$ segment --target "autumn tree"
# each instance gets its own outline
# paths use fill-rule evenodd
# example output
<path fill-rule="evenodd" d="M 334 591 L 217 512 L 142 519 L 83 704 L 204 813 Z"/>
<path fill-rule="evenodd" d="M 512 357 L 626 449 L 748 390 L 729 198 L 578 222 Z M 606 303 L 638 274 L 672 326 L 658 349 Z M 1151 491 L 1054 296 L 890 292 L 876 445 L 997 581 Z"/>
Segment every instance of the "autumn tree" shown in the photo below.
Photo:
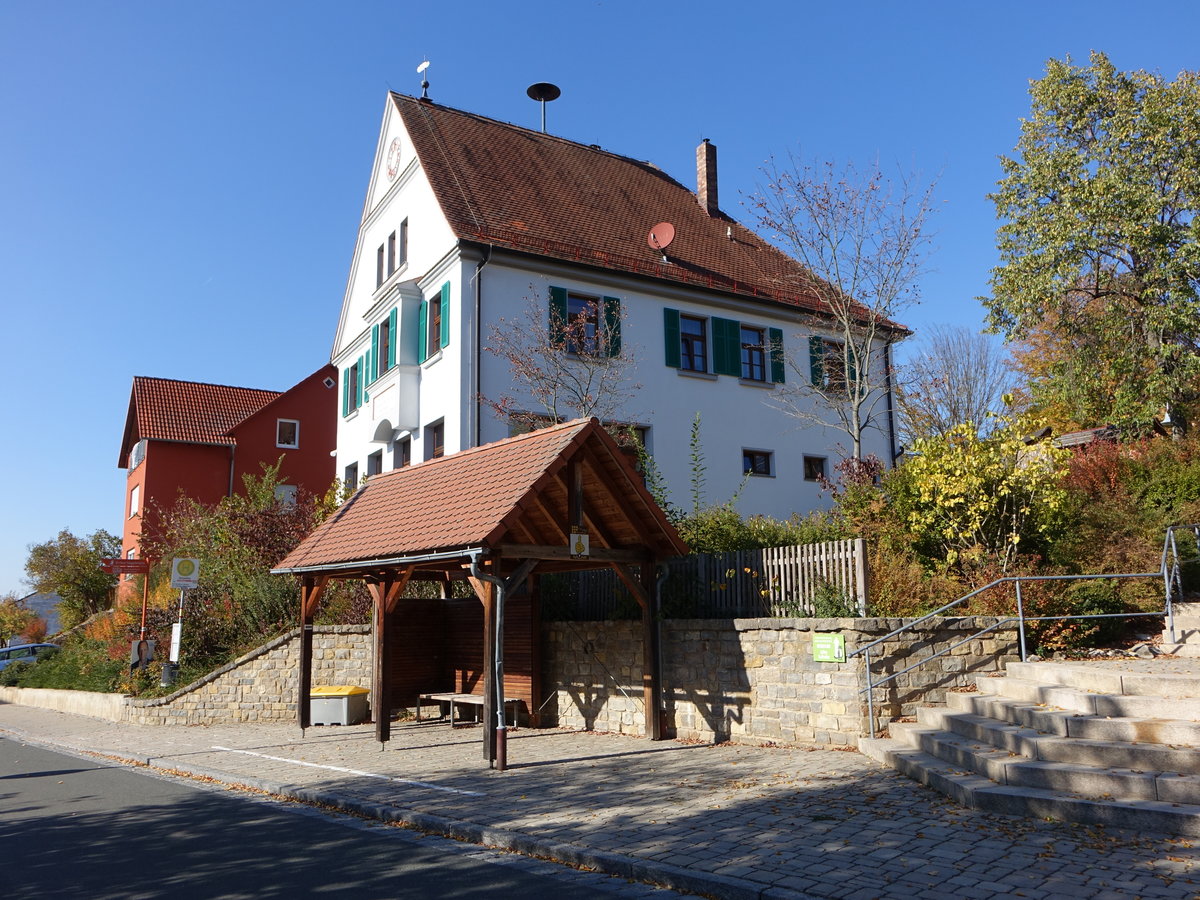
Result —
<path fill-rule="evenodd" d="M 771 164 L 763 171 L 767 181 L 750 200 L 760 223 L 772 240 L 800 262 L 809 273 L 790 287 L 816 300 L 820 311 L 803 316 L 804 333 L 794 344 L 808 352 L 786 358 L 796 376 L 776 393 L 781 409 L 797 418 L 837 428 L 848 436 L 855 460 L 863 458 L 863 436 L 866 430 L 887 428 L 892 345 L 909 334 L 895 319 L 919 297 L 919 282 L 930 246 L 927 224 L 933 209 L 933 185 L 920 184 L 914 175 L 888 176 L 877 162 L 861 170 L 851 164 L 839 167 L 831 163 L 809 165 L 793 157 L 784 165 Z"/>
<path fill-rule="evenodd" d="M 512 381 L 511 388 L 493 397 L 481 398 L 500 416 L 520 429 L 536 428 L 570 419 L 596 417 L 603 424 L 615 424 L 625 405 L 642 386 L 631 380 L 635 351 L 621 336 L 624 312 L 617 298 L 579 298 L 559 288 L 551 288 L 549 298 L 528 297 L 519 315 L 511 319 L 500 317 L 490 328 L 486 350 L 507 363 Z"/>
<path fill-rule="evenodd" d="M 1044 77 L 1031 84 L 1032 110 L 1022 124 L 1015 156 L 1002 158 L 1004 176 L 992 197 L 1001 223 L 996 236 L 1001 263 L 993 270 L 990 297 L 983 298 L 993 327 L 1015 341 L 1041 332 L 1054 351 L 1040 387 L 1051 400 L 1072 399 L 1079 425 L 1117 424 L 1141 432 L 1165 411 L 1180 434 L 1200 394 L 1200 219 L 1200 75 L 1184 71 L 1173 82 L 1146 71 L 1119 72 L 1102 53 L 1093 53 L 1087 66 L 1051 59 Z"/>
<path fill-rule="evenodd" d="M 0 646 L 5 646 L 13 636 L 23 636 L 39 618 L 36 612 L 28 608 L 22 600 L 14 594 L 10 593 L 0 597 Z M 44 626 L 40 631 L 44 635 Z"/>
<path fill-rule="evenodd" d="M 898 369 L 897 382 L 898 428 L 903 446 L 910 447 L 921 438 L 946 435 L 959 424 L 970 423 L 981 433 L 986 432 L 1005 407 L 1004 397 L 1017 385 L 1017 379 L 996 339 L 965 327 L 936 326 L 918 336 L 908 350 L 908 359 Z"/>
<path fill-rule="evenodd" d="M 59 594 L 60 602 L 59 609 L 63 627 L 68 628 L 109 607 L 111 594 L 117 583 L 116 577 L 100 570 L 101 560 L 120 556 L 121 539 L 101 529 L 82 539 L 64 528 L 55 539 L 30 546 L 25 568 L 29 583 L 39 592 Z"/>

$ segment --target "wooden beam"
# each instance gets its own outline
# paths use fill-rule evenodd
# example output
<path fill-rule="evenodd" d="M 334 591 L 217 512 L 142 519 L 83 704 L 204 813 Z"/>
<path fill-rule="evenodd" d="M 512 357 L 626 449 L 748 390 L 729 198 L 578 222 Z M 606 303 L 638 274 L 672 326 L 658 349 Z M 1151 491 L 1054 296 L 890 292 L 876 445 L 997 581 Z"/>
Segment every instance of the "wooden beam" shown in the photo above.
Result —
<path fill-rule="evenodd" d="M 561 513 L 551 509 L 545 498 L 539 495 L 534 498 L 535 504 L 539 510 L 545 517 L 547 522 L 552 530 L 557 533 L 563 544 L 566 545 L 568 538 L 568 531 L 560 523 Z"/>
<path fill-rule="evenodd" d="M 578 459 L 574 457 L 568 461 L 566 469 L 566 483 L 568 498 L 568 526 L 573 527 L 583 527 L 584 506 L 583 483 L 583 472 Z"/>
<path fill-rule="evenodd" d="M 613 563 L 612 567 L 622 582 L 644 610 L 650 605 L 651 599 L 644 586 L 626 564 L 618 563 Z"/>
<path fill-rule="evenodd" d="M 505 544 L 496 549 L 497 555 L 506 558 L 534 558 L 540 560 L 571 560 L 570 549 L 566 546 Z M 589 558 L 600 563 L 620 562 L 625 563 L 640 563 L 644 558 L 644 550 L 613 548 L 599 548 L 591 551 Z"/>
<path fill-rule="evenodd" d="M 526 580 L 540 561 L 536 559 L 526 559 L 518 566 L 516 570 L 505 579 L 505 592 L 511 594 L 518 590 Z"/>

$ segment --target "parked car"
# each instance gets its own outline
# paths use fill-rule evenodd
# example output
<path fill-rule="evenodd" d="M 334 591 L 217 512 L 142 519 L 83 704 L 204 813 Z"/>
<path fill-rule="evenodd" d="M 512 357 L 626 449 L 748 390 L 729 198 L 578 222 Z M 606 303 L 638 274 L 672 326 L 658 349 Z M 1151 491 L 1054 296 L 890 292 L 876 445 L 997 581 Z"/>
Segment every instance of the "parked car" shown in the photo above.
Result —
<path fill-rule="evenodd" d="M 22 661 L 34 662 L 39 658 L 59 649 L 58 645 L 50 643 L 37 643 L 33 644 L 21 644 L 0 648 L 0 670 L 4 670 L 11 662 Z"/>

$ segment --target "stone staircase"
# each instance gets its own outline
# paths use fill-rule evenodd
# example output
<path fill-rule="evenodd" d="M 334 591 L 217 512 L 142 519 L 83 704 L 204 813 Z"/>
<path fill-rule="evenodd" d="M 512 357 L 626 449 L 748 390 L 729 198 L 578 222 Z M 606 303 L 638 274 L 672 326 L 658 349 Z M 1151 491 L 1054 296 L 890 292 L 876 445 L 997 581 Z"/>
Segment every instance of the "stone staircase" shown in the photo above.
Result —
<path fill-rule="evenodd" d="M 1200 837 L 1200 662 L 1166 659 L 1150 661 L 1009 663 L 1004 677 L 977 677 L 978 693 L 948 693 L 946 707 L 921 708 L 916 723 L 893 722 L 887 739 L 860 739 L 860 751 L 969 807 L 1002 813 Z"/>
<path fill-rule="evenodd" d="M 1161 648 L 1164 653 L 1172 653 L 1178 656 L 1195 658 L 1200 657 L 1200 602 L 1176 602 L 1173 607 L 1173 616 L 1175 627 L 1175 641 L 1171 642 L 1171 636 L 1164 625 Z"/>

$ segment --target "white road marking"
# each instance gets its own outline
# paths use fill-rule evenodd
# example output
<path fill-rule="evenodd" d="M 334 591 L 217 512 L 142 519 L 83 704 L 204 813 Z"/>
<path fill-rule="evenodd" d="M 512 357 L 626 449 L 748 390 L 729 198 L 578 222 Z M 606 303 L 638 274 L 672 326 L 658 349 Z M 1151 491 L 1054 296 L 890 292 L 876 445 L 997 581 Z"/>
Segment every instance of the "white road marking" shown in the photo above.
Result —
<path fill-rule="evenodd" d="M 471 796 L 486 796 L 481 792 L 457 789 L 415 780 L 405 779 L 338 766 L 317 764 L 311 762 L 268 755 L 255 752 L 213 745 L 211 749 L 227 752 L 243 754 L 269 760 L 314 768 L 334 771 L 342 773 L 388 781 L 450 793 Z"/>

